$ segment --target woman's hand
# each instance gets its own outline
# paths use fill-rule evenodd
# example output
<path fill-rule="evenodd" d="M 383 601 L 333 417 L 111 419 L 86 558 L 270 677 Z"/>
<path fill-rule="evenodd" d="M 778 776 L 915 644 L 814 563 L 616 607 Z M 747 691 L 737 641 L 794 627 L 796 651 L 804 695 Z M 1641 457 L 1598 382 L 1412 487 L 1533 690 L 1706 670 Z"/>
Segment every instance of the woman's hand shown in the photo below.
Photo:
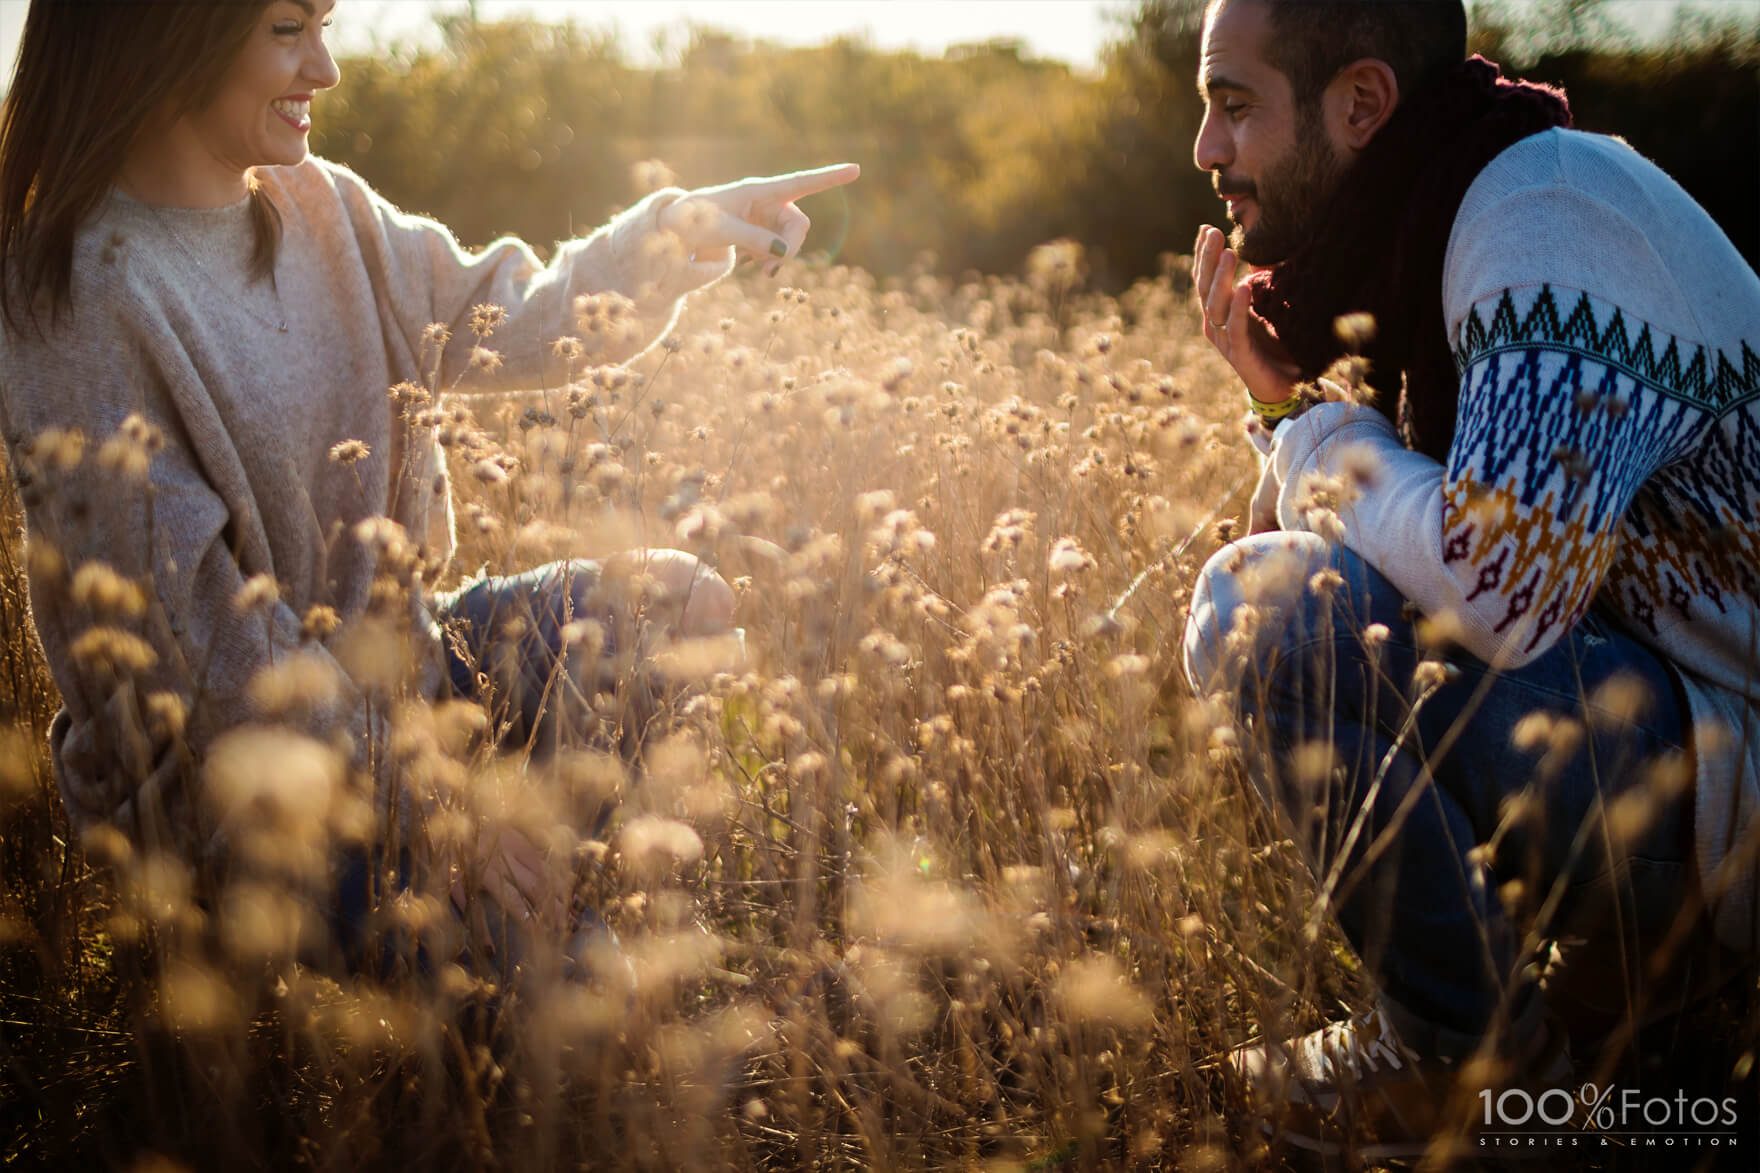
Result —
<path fill-rule="evenodd" d="M 543 919 L 554 925 L 562 926 L 568 907 L 568 887 L 564 875 L 546 855 L 523 833 L 510 829 L 500 829 L 480 858 L 479 891 L 496 902 L 505 914 L 517 920 Z M 462 914 L 472 907 L 472 894 L 466 885 L 464 873 L 455 871 L 451 896 L 455 906 Z M 486 933 L 486 922 L 482 920 L 482 910 L 478 908 L 478 930 Z"/>
<path fill-rule="evenodd" d="M 764 272 L 773 276 L 782 261 L 798 253 L 810 227 L 809 218 L 795 206 L 794 200 L 854 181 L 860 174 L 859 164 L 842 164 L 770 177 L 749 178 L 722 185 L 692 190 L 659 212 L 658 227 L 679 237 L 698 264 L 725 264 L 732 249 L 756 258 L 770 258 Z"/>
<path fill-rule="evenodd" d="M 1201 228 L 1194 248 L 1193 277 L 1203 319 L 1203 334 L 1242 378 L 1250 395 L 1263 404 L 1277 404 L 1289 399 L 1300 376 L 1299 368 L 1278 353 L 1276 343 L 1250 309 L 1250 287 L 1243 281 L 1235 282 L 1236 258 L 1219 229 L 1208 225 Z"/>

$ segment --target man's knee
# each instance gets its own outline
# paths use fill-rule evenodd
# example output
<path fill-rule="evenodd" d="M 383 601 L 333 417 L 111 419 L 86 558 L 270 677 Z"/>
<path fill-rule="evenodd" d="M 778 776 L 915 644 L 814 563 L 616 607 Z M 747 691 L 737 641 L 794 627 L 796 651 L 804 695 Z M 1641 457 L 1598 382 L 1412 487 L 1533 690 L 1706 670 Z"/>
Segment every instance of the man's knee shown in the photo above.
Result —
<path fill-rule="evenodd" d="M 1326 598 L 1309 587 L 1316 575 L 1335 567 L 1337 550 L 1320 536 L 1301 532 L 1260 533 L 1225 546 L 1209 559 L 1196 580 L 1182 648 L 1188 681 L 1198 694 L 1237 690 L 1250 667 L 1263 667 L 1274 652 L 1313 627 Z"/>

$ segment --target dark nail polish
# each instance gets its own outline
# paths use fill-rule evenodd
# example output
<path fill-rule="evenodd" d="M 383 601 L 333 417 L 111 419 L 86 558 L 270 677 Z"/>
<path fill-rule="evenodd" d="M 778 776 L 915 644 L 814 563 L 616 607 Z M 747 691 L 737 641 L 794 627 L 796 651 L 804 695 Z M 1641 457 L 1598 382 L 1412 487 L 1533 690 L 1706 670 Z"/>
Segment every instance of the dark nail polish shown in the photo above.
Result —
<path fill-rule="evenodd" d="M 787 244 L 779 238 L 773 240 L 769 250 L 773 256 L 781 257 L 786 256 L 788 249 Z"/>

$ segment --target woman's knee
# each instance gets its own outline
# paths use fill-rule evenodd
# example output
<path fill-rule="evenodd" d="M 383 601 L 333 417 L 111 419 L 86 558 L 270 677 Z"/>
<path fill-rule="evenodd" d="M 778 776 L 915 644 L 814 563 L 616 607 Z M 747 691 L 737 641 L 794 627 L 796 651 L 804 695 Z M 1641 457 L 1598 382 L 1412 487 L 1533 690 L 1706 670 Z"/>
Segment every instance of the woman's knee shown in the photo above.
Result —
<path fill-rule="evenodd" d="M 681 636 L 696 637 L 715 635 L 731 630 L 736 600 L 731 586 L 709 565 L 688 552 L 665 548 L 632 550 L 616 555 L 610 561 L 614 569 L 646 581 L 648 605 L 666 616 L 666 620 Z"/>

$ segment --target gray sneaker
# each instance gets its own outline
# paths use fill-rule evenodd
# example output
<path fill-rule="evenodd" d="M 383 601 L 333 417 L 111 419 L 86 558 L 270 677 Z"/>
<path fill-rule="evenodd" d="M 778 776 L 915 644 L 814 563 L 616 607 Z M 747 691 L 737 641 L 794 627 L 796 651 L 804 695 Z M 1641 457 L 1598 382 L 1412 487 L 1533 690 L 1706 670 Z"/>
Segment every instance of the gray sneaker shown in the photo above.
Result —
<path fill-rule="evenodd" d="M 1350 1154 L 1364 1161 L 1411 1159 L 1425 1155 L 1450 1127 L 1467 1123 L 1444 1112 L 1462 1085 L 1463 1064 L 1422 1055 L 1402 1040 L 1386 1010 L 1378 1008 L 1285 1042 L 1244 1047 L 1230 1054 L 1227 1065 L 1244 1087 L 1255 1109 L 1265 1114 L 1265 1133 L 1300 1149 L 1327 1156 Z M 1542 1038 L 1524 1068 L 1520 1086 L 1564 1086 L 1571 1077 L 1570 1061 L 1561 1036 L 1542 1028 Z"/>

